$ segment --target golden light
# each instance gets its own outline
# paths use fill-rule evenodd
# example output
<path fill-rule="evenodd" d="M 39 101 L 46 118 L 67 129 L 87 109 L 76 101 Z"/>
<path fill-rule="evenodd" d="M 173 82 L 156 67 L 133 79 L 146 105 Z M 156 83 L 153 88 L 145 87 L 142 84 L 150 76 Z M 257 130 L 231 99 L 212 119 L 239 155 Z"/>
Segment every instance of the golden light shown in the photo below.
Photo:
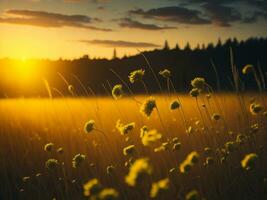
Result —
<path fill-rule="evenodd" d="M 24 82 L 28 82 L 32 80 L 34 77 L 36 72 L 35 68 L 36 68 L 32 62 L 25 57 L 24 57 L 19 61 L 18 62 L 16 67 L 15 65 L 14 72 L 15 78 Z"/>

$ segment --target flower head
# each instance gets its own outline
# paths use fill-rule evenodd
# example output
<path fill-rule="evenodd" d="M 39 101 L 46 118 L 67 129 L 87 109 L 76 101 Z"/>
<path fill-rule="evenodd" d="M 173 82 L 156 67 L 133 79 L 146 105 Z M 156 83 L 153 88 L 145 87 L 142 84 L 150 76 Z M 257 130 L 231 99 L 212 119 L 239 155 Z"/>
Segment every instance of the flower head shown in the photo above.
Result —
<path fill-rule="evenodd" d="M 48 159 L 45 164 L 46 168 L 50 170 L 52 170 L 58 167 L 59 165 L 59 164 L 58 160 L 54 159 Z"/>
<path fill-rule="evenodd" d="M 48 152 L 51 152 L 53 150 L 54 144 L 52 143 L 48 143 L 44 146 L 44 150 Z"/>
<path fill-rule="evenodd" d="M 131 83 L 136 83 L 134 82 L 142 81 L 143 77 L 145 73 L 145 70 L 141 69 L 133 71 L 132 71 L 129 76 L 129 79 Z"/>
<path fill-rule="evenodd" d="M 147 117 L 151 117 L 150 116 L 152 113 L 154 109 L 155 107 L 156 109 L 156 102 L 154 98 L 152 97 L 151 97 L 147 99 L 142 105 L 140 109 L 140 112 Z"/>
<path fill-rule="evenodd" d="M 130 170 L 128 174 L 125 178 L 125 182 L 130 186 L 134 186 L 138 183 L 143 179 L 145 175 L 151 175 L 152 173 L 152 167 L 150 164 L 148 159 L 146 158 L 142 158 L 138 159 L 131 165 Z"/>
<path fill-rule="evenodd" d="M 200 199 L 198 191 L 194 190 L 190 191 L 190 192 L 186 194 L 186 198 L 184 199 L 189 200 L 199 200 Z"/>
<path fill-rule="evenodd" d="M 140 138 L 144 137 L 144 136 L 148 131 L 148 127 L 147 126 L 143 126 L 140 130 Z"/>
<path fill-rule="evenodd" d="M 180 172 L 183 173 L 188 173 L 193 166 L 198 162 L 199 158 L 199 154 L 195 151 L 191 152 L 191 153 L 187 155 L 186 159 L 180 164 Z"/>
<path fill-rule="evenodd" d="M 122 134 L 120 135 L 125 135 L 127 134 L 135 128 L 135 122 L 133 122 L 126 124 L 122 124 L 120 120 L 118 120 L 116 124 L 116 126 L 117 130 Z"/>
<path fill-rule="evenodd" d="M 114 99 L 119 99 L 123 96 L 124 92 L 123 93 L 122 85 L 120 84 L 118 84 L 114 86 L 112 90 L 112 95 Z"/>
<path fill-rule="evenodd" d="M 198 97 L 199 95 L 199 90 L 197 88 L 193 88 L 192 90 L 191 88 L 190 95 L 190 96 L 194 97 Z"/>
<path fill-rule="evenodd" d="M 100 192 L 98 196 L 99 200 L 117 200 L 119 198 L 119 194 L 115 189 L 111 188 L 106 188 L 104 189 Z"/>
<path fill-rule="evenodd" d="M 135 145 L 130 145 L 128 146 L 123 149 L 123 153 L 125 156 L 128 155 L 132 155 L 135 151 Z"/>
<path fill-rule="evenodd" d="M 173 110 L 180 108 L 180 104 L 178 100 L 173 100 L 170 105 L 170 109 Z"/>
<path fill-rule="evenodd" d="M 168 178 L 164 178 L 166 179 L 163 179 L 159 181 L 152 184 L 152 187 L 150 193 L 150 197 L 153 198 L 158 198 L 162 197 L 162 196 L 165 192 L 169 190 L 169 186 L 170 182 Z"/>
<path fill-rule="evenodd" d="M 73 158 L 72 160 L 72 164 L 73 168 L 78 168 L 85 159 L 87 157 L 83 154 L 76 154 Z"/>
<path fill-rule="evenodd" d="M 165 78 L 170 78 L 171 74 L 170 70 L 166 69 L 165 69 L 161 71 L 160 70 L 159 75 L 160 75 L 164 77 Z"/>
<path fill-rule="evenodd" d="M 71 94 L 74 94 L 74 86 L 72 85 L 70 85 L 69 84 L 68 89 Z"/>
<path fill-rule="evenodd" d="M 203 90 L 205 85 L 205 79 L 201 77 L 197 77 L 195 78 L 191 81 L 191 85 L 195 88 L 199 90 Z"/>
<path fill-rule="evenodd" d="M 107 174 L 112 174 L 115 169 L 115 167 L 111 165 L 109 166 L 108 166 L 106 170 L 107 170 Z"/>
<path fill-rule="evenodd" d="M 192 163 L 195 164 L 197 163 L 199 158 L 199 154 L 195 151 L 192 152 L 188 155 L 186 159 L 188 159 L 186 160 Z"/>
<path fill-rule="evenodd" d="M 249 64 L 245 66 L 244 66 L 242 70 L 242 73 L 245 74 L 251 73 L 253 70 L 253 65 Z"/>
<path fill-rule="evenodd" d="M 152 130 L 147 131 L 145 135 L 142 138 L 142 142 L 144 146 L 148 146 L 158 141 L 162 138 L 162 134 L 157 131 L 157 130 L 154 129 Z"/>
<path fill-rule="evenodd" d="M 84 127 L 85 134 L 86 133 L 90 133 L 93 129 L 94 131 L 95 121 L 94 120 L 90 120 L 87 122 L 86 123 Z"/>
<path fill-rule="evenodd" d="M 254 153 L 249 153 L 251 154 L 247 154 L 241 162 L 242 169 L 243 167 L 246 170 L 250 170 L 254 168 L 257 160 L 258 160 L 258 155 Z"/>
<path fill-rule="evenodd" d="M 217 121 L 220 119 L 220 115 L 216 113 L 215 112 L 212 116 L 212 120 Z"/>
<path fill-rule="evenodd" d="M 256 103 L 254 103 L 250 104 L 250 108 L 249 106 L 250 112 L 254 115 L 256 115 L 261 112 L 263 108 L 262 107 L 260 104 Z"/>
<path fill-rule="evenodd" d="M 57 152 L 61 154 L 64 152 L 64 149 L 61 147 L 57 149 Z"/>
<path fill-rule="evenodd" d="M 95 195 L 101 191 L 102 187 L 98 179 L 95 178 L 90 180 L 85 184 L 83 186 L 84 192 L 84 196 L 90 196 Z"/>
<path fill-rule="evenodd" d="M 230 141 L 225 143 L 225 147 L 228 153 L 233 152 L 236 148 L 236 143 L 234 141 Z"/>

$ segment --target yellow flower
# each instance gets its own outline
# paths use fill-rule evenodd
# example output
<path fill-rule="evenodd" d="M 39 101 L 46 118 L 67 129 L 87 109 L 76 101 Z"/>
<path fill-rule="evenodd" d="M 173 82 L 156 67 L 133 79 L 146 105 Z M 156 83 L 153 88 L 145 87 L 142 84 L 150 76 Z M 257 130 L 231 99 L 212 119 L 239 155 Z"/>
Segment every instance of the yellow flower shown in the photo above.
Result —
<path fill-rule="evenodd" d="M 150 161 L 146 158 L 142 158 L 138 159 L 131 165 L 130 170 L 128 174 L 125 178 L 125 182 L 130 186 L 134 186 L 140 181 L 142 181 L 142 179 L 144 176 L 145 175 L 151 175 L 152 173 L 152 167 L 149 162 Z"/>

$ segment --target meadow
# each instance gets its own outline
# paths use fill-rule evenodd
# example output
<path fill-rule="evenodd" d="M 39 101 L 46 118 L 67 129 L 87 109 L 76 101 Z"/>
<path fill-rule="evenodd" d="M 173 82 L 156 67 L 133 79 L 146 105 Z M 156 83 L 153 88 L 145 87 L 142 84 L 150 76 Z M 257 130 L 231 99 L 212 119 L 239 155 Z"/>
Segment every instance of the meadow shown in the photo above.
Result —
<path fill-rule="evenodd" d="M 133 95 L 130 90 L 126 96 L 127 87 L 123 85 L 114 85 L 111 97 L 26 99 L 0 99 L 0 199 L 134 199 L 185 199 L 189 200 L 200 199 L 214 200 L 219 199 L 241 199 L 246 200 L 267 199 L 267 168 L 266 145 L 267 115 L 265 101 L 266 95 L 260 92 L 248 93 L 214 93 L 203 78 L 197 78 L 191 82 L 193 88 L 189 94 L 167 93 L 160 95 Z M 74 89 L 70 85 L 69 90 L 73 93 Z"/>

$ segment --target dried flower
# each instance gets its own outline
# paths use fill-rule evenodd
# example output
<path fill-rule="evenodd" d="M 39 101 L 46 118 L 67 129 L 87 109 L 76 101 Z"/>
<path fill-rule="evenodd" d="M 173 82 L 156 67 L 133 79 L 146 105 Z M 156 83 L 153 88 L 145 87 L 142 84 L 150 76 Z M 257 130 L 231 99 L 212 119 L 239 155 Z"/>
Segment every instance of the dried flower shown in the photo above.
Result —
<path fill-rule="evenodd" d="M 263 109 L 261 105 L 257 103 L 254 103 L 250 104 L 250 108 L 249 106 L 250 111 L 253 115 L 257 115 L 258 113 L 262 111 L 262 109 Z"/>
<path fill-rule="evenodd" d="M 84 196 L 88 196 L 87 197 L 98 194 L 101 191 L 102 187 L 98 179 L 95 178 L 90 180 L 85 184 L 83 186 L 84 192 Z"/>
<path fill-rule="evenodd" d="M 117 130 L 122 134 L 120 135 L 125 135 L 127 134 L 135 128 L 135 122 L 133 122 L 126 124 L 122 124 L 120 120 L 118 120 L 116 124 L 116 126 Z"/>
<path fill-rule="evenodd" d="M 254 153 L 249 153 L 251 154 L 247 154 L 241 162 L 242 169 L 243 167 L 246 170 L 250 170 L 254 168 L 257 160 L 258 160 L 258 155 Z"/>
<path fill-rule="evenodd" d="M 180 104 L 178 100 L 173 100 L 170 105 L 170 109 L 173 110 L 180 108 Z"/>
<path fill-rule="evenodd" d="M 106 188 L 104 189 L 100 192 L 98 196 L 99 200 L 117 200 L 119 198 L 119 194 L 115 189 L 111 188 Z"/>
<path fill-rule="evenodd" d="M 159 198 L 163 196 L 166 192 L 167 191 L 169 190 L 169 186 L 170 182 L 168 178 L 164 178 L 166 179 L 163 179 L 157 182 L 153 183 L 152 182 L 152 187 L 150 193 L 150 197 L 153 198 Z"/>
<path fill-rule="evenodd" d="M 156 102 L 154 98 L 153 97 L 149 97 L 142 105 L 140 109 L 140 112 L 147 117 L 151 117 L 150 116 L 152 113 L 154 109 L 155 107 L 156 109 Z"/>
<path fill-rule="evenodd" d="M 122 85 L 120 84 L 118 84 L 114 86 L 112 90 L 112 95 L 114 99 L 119 99 L 123 96 L 124 92 L 123 93 Z"/>
<path fill-rule="evenodd" d="M 253 72 L 253 65 L 249 64 L 245 66 L 244 66 L 242 70 L 243 75 L 244 74 L 247 74 Z"/>
<path fill-rule="evenodd" d="M 171 72 L 167 69 L 165 69 L 161 71 L 160 70 L 159 75 L 160 75 L 164 77 L 165 78 L 170 78 L 171 74 Z"/>
<path fill-rule="evenodd" d="M 220 115 L 216 113 L 215 112 L 212 116 L 212 120 L 217 121 L 220 119 Z"/>
<path fill-rule="evenodd" d="M 125 156 L 128 155 L 132 155 L 135 151 L 135 145 L 130 145 L 128 146 L 123 149 L 123 153 Z"/>
<path fill-rule="evenodd" d="M 147 132 L 146 133 L 142 138 L 142 142 L 144 146 L 148 146 L 160 140 L 162 136 L 163 135 L 156 130 L 154 129 L 152 130 L 150 130 Z"/>
<path fill-rule="evenodd" d="M 72 164 L 73 168 L 78 168 L 85 159 L 87 157 L 83 154 L 76 154 L 73 158 L 72 160 Z"/>
<path fill-rule="evenodd" d="M 87 122 L 86 123 L 84 127 L 84 129 L 85 133 L 89 133 L 96 128 L 94 128 L 95 125 L 95 121 L 94 120 L 90 120 Z"/>
<path fill-rule="evenodd" d="M 59 165 L 58 160 L 54 159 L 48 159 L 45 164 L 46 168 L 50 170 L 52 170 L 58 167 Z"/>
<path fill-rule="evenodd" d="M 133 83 L 140 81 L 142 81 L 143 77 L 145 73 L 145 70 L 141 69 L 140 70 L 136 70 L 130 73 L 129 78 L 130 82 Z"/>
<path fill-rule="evenodd" d="M 54 144 L 53 143 L 49 143 L 45 145 L 44 148 L 45 151 L 50 152 L 53 150 Z"/>
<path fill-rule="evenodd" d="M 130 170 L 128 174 L 125 178 L 125 182 L 130 186 L 134 186 L 141 181 L 144 177 L 144 175 L 151 175 L 152 173 L 152 167 L 150 164 L 148 159 L 146 158 L 140 158 L 135 161 L 130 168 Z"/>
<path fill-rule="evenodd" d="M 205 79 L 201 77 L 197 77 L 195 78 L 191 81 L 191 85 L 195 88 L 201 91 L 202 90 L 204 89 L 205 83 Z"/>
<path fill-rule="evenodd" d="M 190 96 L 194 97 L 198 97 L 199 95 L 199 90 L 197 88 L 193 88 L 192 90 L 191 88 L 190 95 Z"/>

